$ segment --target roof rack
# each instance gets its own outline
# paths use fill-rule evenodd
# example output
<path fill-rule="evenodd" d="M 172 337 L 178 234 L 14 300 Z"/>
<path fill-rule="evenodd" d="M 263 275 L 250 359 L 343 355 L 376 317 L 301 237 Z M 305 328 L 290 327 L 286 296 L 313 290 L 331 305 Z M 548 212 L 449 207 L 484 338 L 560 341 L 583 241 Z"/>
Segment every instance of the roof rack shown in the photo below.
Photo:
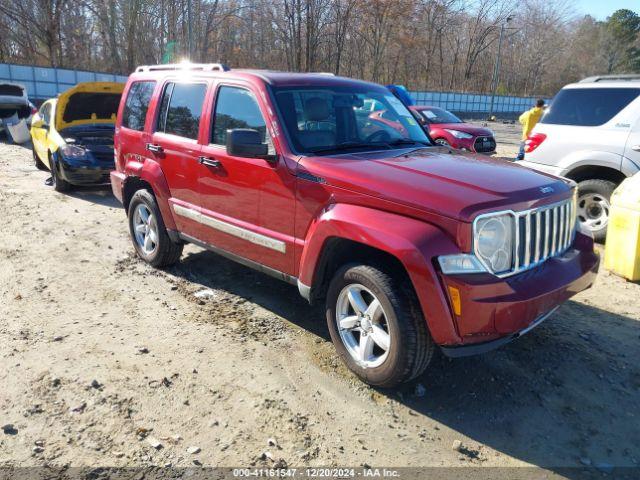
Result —
<path fill-rule="evenodd" d="M 640 80 L 640 74 L 621 74 L 617 75 L 607 75 L 593 76 L 582 79 L 579 83 L 589 83 L 605 81 L 629 81 Z"/>
<path fill-rule="evenodd" d="M 227 65 L 220 63 L 202 64 L 185 62 L 185 63 L 142 66 L 137 67 L 135 71 L 138 72 L 162 71 L 173 70 L 189 70 L 212 71 L 229 71 L 230 69 Z"/>

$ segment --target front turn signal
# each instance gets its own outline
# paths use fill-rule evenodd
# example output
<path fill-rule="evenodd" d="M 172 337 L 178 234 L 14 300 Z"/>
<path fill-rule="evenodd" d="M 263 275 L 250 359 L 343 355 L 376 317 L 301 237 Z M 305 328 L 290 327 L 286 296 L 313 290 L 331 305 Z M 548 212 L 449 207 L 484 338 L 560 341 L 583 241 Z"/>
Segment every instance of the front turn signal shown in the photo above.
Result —
<path fill-rule="evenodd" d="M 448 287 L 449 295 L 454 314 L 457 316 L 461 316 L 461 298 L 459 290 L 454 287 L 450 286 Z"/>

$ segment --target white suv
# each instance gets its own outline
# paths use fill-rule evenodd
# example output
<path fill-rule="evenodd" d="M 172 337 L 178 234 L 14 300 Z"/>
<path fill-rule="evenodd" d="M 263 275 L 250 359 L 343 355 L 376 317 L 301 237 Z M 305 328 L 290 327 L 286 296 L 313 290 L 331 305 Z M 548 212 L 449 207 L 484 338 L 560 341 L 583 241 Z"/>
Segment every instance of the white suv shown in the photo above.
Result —
<path fill-rule="evenodd" d="M 579 82 L 565 86 L 553 99 L 550 107 L 528 137 L 525 147 L 525 160 L 517 162 L 525 166 L 574 180 L 579 184 L 578 217 L 583 226 L 590 230 L 597 241 L 605 240 L 609 214 L 609 204 L 611 193 L 620 182 L 640 170 L 640 75 L 592 76 Z"/>

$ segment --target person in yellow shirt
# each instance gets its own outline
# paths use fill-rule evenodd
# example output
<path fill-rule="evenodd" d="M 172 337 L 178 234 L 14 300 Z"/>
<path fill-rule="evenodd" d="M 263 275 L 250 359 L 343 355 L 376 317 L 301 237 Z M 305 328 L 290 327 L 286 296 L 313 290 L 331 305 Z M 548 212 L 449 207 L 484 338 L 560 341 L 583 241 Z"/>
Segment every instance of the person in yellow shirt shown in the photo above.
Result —
<path fill-rule="evenodd" d="M 519 121 L 522 126 L 522 135 L 519 152 L 516 160 L 523 160 L 526 152 L 524 151 L 526 139 L 540 119 L 544 112 L 545 102 L 543 99 L 537 99 L 535 107 L 521 114 L 519 118 Z"/>

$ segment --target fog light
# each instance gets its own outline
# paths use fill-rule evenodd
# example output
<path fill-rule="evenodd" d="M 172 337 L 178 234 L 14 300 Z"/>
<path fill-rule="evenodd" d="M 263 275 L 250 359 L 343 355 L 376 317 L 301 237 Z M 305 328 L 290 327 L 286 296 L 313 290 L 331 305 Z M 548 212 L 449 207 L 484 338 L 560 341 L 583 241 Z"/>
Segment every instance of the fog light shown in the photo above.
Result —
<path fill-rule="evenodd" d="M 444 274 L 459 274 L 484 272 L 486 271 L 484 267 L 474 255 L 468 254 L 454 254 L 452 255 L 447 255 L 438 257 L 438 261 L 440 265 L 441 269 Z"/>

